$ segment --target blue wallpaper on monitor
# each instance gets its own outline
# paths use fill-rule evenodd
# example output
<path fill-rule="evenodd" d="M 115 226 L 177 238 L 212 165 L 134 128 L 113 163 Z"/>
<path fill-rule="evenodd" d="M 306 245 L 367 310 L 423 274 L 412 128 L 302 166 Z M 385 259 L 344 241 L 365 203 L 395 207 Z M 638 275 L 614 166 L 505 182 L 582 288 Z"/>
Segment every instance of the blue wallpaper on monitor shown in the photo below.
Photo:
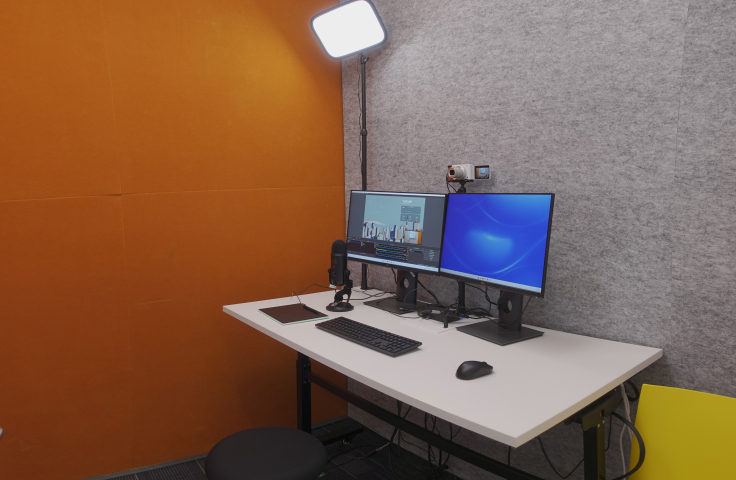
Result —
<path fill-rule="evenodd" d="M 548 227 L 550 219 L 551 195 L 545 194 L 459 194 L 449 196 L 448 202 L 441 262 L 441 268 L 463 273 L 541 289 L 543 279 Z"/>

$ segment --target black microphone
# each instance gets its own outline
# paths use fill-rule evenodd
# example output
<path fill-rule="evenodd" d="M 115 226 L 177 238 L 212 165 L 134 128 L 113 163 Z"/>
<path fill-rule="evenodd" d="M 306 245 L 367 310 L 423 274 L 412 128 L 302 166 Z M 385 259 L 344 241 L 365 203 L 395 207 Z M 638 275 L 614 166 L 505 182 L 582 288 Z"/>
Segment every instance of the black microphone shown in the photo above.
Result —
<path fill-rule="evenodd" d="M 346 282 L 345 273 L 347 266 L 347 250 L 346 243 L 342 240 L 337 240 L 333 242 L 331 250 L 331 266 L 329 270 L 329 283 L 336 286 L 344 286 Z"/>

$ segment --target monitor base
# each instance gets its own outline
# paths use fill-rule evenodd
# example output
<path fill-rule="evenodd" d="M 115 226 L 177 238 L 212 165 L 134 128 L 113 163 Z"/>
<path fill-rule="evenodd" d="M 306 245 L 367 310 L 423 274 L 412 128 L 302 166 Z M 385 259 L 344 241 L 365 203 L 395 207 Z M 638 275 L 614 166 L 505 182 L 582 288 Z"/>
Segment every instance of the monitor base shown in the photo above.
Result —
<path fill-rule="evenodd" d="M 368 301 L 363 304 L 395 314 L 400 315 L 416 311 L 417 307 L 418 274 L 403 270 L 396 270 L 396 289 L 395 296 L 387 298 Z"/>
<path fill-rule="evenodd" d="M 380 299 L 363 302 L 364 304 L 381 310 L 400 315 L 413 312 L 417 310 L 417 305 L 401 302 L 392 297 Z"/>
<path fill-rule="evenodd" d="M 544 332 L 522 326 L 520 330 L 512 330 L 498 326 L 493 320 L 479 323 L 458 327 L 457 330 L 462 332 L 482 339 L 498 345 L 503 346 L 542 336 Z"/>

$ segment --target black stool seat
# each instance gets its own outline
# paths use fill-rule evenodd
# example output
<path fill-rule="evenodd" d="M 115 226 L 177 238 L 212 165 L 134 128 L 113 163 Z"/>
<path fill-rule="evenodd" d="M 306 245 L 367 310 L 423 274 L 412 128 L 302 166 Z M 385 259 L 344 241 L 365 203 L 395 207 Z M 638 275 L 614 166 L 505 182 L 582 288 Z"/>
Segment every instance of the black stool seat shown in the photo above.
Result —
<path fill-rule="evenodd" d="M 317 438 L 303 431 L 284 427 L 271 427 L 245 430 L 229 436 L 217 443 L 207 455 L 205 469 L 208 480 L 314 480 L 323 472 L 327 462 L 327 454 L 324 446 Z"/>

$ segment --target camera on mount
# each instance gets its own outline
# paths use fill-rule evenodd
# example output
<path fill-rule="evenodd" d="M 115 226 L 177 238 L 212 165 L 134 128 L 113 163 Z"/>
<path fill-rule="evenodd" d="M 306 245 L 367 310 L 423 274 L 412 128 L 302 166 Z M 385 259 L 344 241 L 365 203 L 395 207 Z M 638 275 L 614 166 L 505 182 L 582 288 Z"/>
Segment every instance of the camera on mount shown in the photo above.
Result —
<path fill-rule="evenodd" d="M 490 179 L 490 169 L 489 165 L 458 164 L 460 165 L 452 165 L 448 166 L 447 175 L 447 182 L 466 182 L 475 180 Z"/>

